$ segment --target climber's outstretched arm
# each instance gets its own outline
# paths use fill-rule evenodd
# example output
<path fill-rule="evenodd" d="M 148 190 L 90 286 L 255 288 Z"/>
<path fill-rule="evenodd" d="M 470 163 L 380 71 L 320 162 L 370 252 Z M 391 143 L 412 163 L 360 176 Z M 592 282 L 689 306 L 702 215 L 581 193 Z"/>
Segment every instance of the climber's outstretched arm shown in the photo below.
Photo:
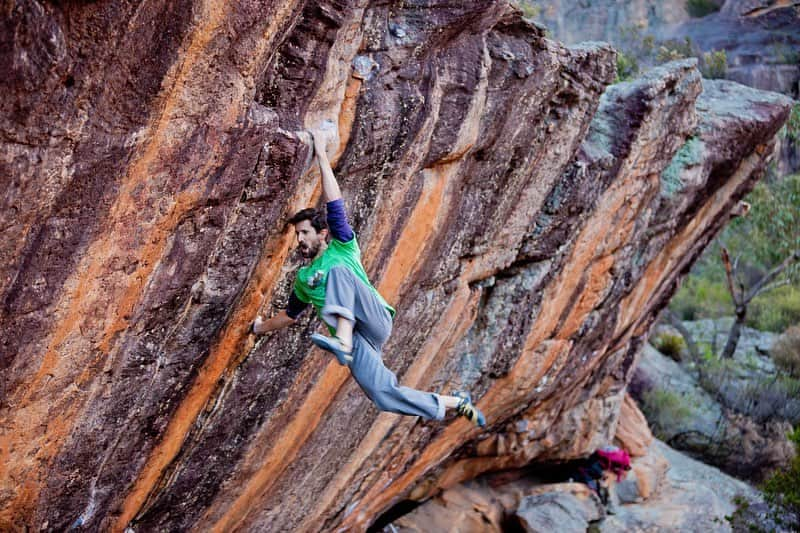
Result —
<path fill-rule="evenodd" d="M 315 152 L 322 176 L 323 200 L 326 203 L 342 198 L 341 192 L 328 159 L 326 151 L 326 137 L 324 132 L 320 131 L 316 131 L 311 133 L 313 134 Z"/>
<path fill-rule="evenodd" d="M 290 325 L 294 323 L 296 320 L 288 315 L 284 309 L 274 316 L 264 320 L 260 315 L 257 316 L 252 326 L 252 331 L 257 335 L 261 335 Z"/>

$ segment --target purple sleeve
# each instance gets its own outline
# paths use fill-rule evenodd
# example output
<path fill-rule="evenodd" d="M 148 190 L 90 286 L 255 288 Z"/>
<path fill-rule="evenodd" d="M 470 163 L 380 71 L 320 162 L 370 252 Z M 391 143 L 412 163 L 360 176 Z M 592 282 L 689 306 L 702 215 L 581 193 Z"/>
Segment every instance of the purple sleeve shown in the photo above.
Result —
<path fill-rule="evenodd" d="M 307 303 L 301 301 L 297 296 L 293 289 L 290 294 L 286 311 L 287 314 L 290 318 L 295 319 L 305 310 L 308 305 Z"/>
<path fill-rule="evenodd" d="M 344 200 L 341 198 L 327 203 L 327 220 L 330 232 L 333 238 L 341 242 L 348 242 L 354 238 L 354 233 L 352 228 L 348 223 L 345 211 Z"/>

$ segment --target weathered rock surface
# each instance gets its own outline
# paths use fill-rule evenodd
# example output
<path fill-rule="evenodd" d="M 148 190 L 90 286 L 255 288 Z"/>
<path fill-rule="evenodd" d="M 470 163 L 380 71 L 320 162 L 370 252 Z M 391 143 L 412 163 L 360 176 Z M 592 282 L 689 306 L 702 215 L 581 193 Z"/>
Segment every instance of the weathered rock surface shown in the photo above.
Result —
<path fill-rule="evenodd" d="M 585 531 L 589 529 L 606 532 L 641 531 L 731 531 L 726 518 L 737 509 L 737 500 L 748 502 L 753 510 L 765 507 L 756 489 L 709 466 L 691 459 L 656 440 L 649 446 L 646 454 L 633 460 L 633 469 L 620 484 L 610 474 L 606 480 L 611 500 L 607 509 L 587 486 L 579 483 L 544 483 L 537 479 L 535 467 L 517 472 L 485 476 L 451 488 L 394 521 L 382 531 L 409 532 L 457 531 L 466 533 L 492 531 L 498 532 L 521 528 L 527 531 Z M 765 524 L 754 515 L 755 523 Z"/>
<path fill-rule="evenodd" d="M 786 0 L 714 0 L 721 9 L 702 18 L 691 18 L 688 14 L 686 0 L 636 0 L 621 2 L 610 0 L 522 0 L 535 20 L 545 25 L 557 39 L 569 44 L 590 40 L 606 41 L 630 53 L 642 47 L 645 36 L 651 36 L 659 43 L 673 42 L 682 43 L 689 37 L 694 53 L 700 57 L 704 52 L 725 51 L 727 66 L 725 77 L 755 88 L 783 93 L 796 99 L 800 98 L 800 3 Z M 775 161 L 777 175 L 781 176 L 800 171 L 800 142 L 791 136 L 784 136 L 780 140 Z"/>
<path fill-rule="evenodd" d="M 604 41 L 618 44 L 624 30 L 638 26 L 645 33 L 660 31 L 664 27 L 682 23 L 690 19 L 685 0 L 631 0 L 623 2 L 610 0 L 520 0 L 523 5 L 530 6 L 529 12 L 533 19 L 542 23 L 561 41 L 572 44 L 588 40 Z"/>
<path fill-rule="evenodd" d="M 582 498 L 570 492 L 551 492 L 525 497 L 517 508 L 516 515 L 524 531 L 531 533 L 546 531 L 562 531 L 566 533 L 581 533 L 586 531 L 590 523 L 598 520 L 604 516 L 602 508 L 598 506 L 594 498 L 587 494 Z"/>
<path fill-rule="evenodd" d="M 633 457 L 640 457 L 646 454 L 653 440 L 653 436 L 648 425 L 647 421 L 631 396 L 626 393 L 619 414 L 618 422 L 614 439 L 614 444 L 624 449 Z"/>
<path fill-rule="evenodd" d="M 735 499 L 739 498 L 757 505 L 763 503 L 755 490 L 747 484 L 724 474 L 714 468 L 687 457 L 656 440 L 654 453 L 662 455 L 669 465 L 665 478 L 660 484 L 658 492 L 644 503 L 628 505 L 616 505 L 614 515 L 609 515 L 598 525 L 601 532 L 660 531 L 690 532 L 703 531 L 730 531 L 731 527 L 725 517 L 732 515 L 737 508 Z"/>
<path fill-rule="evenodd" d="M 792 422 L 782 418 L 775 406 L 771 407 L 769 420 L 760 420 L 755 413 L 734 409 L 751 397 L 753 402 L 758 399 L 746 386 L 756 383 L 760 376 L 756 367 L 742 363 L 737 367 L 742 375 L 726 377 L 726 386 L 713 396 L 699 384 L 697 375 L 647 345 L 632 379 L 631 388 L 638 400 L 642 401 L 650 423 L 659 436 L 671 445 L 739 477 L 761 481 L 775 469 L 787 467 L 795 453 L 793 444 L 786 437 L 792 428 Z M 744 359 L 747 355 L 744 350 L 737 350 L 737 354 Z M 785 405 L 784 408 L 792 409 L 793 405 Z M 743 348 L 750 342 L 745 341 Z"/>
<path fill-rule="evenodd" d="M 656 40 L 656 50 L 664 43 L 678 43 L 685 47 L 685 39 L 689 38 L 693 53 L 700 57 L 705 53 L 725 51 L 727 64 L 725 77 L 755 88 L 783 93 L 796 99 L 800 97 L 800 3 L 786 0 L 713 0 L 720 10 L 701 18 L 690 18 L 686 0 L 636 0 L 621 2 L 610 0 L 522 0 L 533 19 L 545 25 L 557 39 L 569 44 L 590 40 L 605 41 L 634 56 L 641 50 L 646 35 Z M 777 175 L 782 176 L 800 171 L 800 142 L 793 136 L 784 135 L 779 138 L 774 164 Z M 653 58 L 638 57 L 640 63 L 652 62 Z"/>
<path fill-rule="evenodd" d="M 613 434 L 628 377 L 651 324 L 688 268 L 762 172 L 790 103 L 780 97 L 727 83 L 702 84 L 691 62 L 675 63 L 602 94 L 614 76 L 614 51 L 603 45 L 561 46 L 497 1 L 377 3 L 333 1 L 269 3 L 121 2 L 64 3 L 6 2 L 0 28 L 4 97 L 0 103 L 0 232 L 0 366 L 0 528 L 116 530 L 274 530 L 363 529 L 390 506 L 493 469 L 523 464 L 534 458 L 565 459 L 586 454 Z M 247 330 L 263 300 L 283 306 L 298 259 L 291 255 L 293 234 L 283 225 L 290 213 L 318 199 L 317 176 L 307 171 L 308 149 L 296 132 L 323 119 L 337 122 L 340 142 L 334 158 L 370 276 L 399 312 L 383 358 L 406 385 L 435 390 L 469 389 L 491 421 L 481 432 L 459 419 L 434 424 L 377 412 L 341 367 L 310 347 L 313 319 L 255 343 Z"/>
<path fill-rule="evenodd" d="M 800 6 L 797 2 L 782 0 L 729 0 L 716 2 L 722 9 L 701 18 L 691 18 L 688 13 L 685 0 L 638 0 L 622 2 L 603 0 L 588 2 L 581 0 L 525 0 L 526 4 L 534 6 L 534 18 L 548 27 L 558 39 L 570 44 L 590 40 L 606 41 L 618 46 L 626 44 L 631 28 L 639 28 L 642 35 L 651 35 L 660 41 L 689 38 L 698 52 L 726 51 L 728 68 L 726 78 L 757 88 L 779 92 L 797 98 L 800 94 L 800 62 Z"/>

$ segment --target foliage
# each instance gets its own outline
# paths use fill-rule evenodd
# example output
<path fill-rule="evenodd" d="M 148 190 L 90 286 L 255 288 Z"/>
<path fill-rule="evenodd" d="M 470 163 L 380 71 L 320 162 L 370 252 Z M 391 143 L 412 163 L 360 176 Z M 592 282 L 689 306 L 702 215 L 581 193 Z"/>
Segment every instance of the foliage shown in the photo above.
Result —
<path fill-rule="evenodd" d="M 685 6 L 687 13 L 694 18 L 700 18 L 720 10 L 720 6 L 712 0 L 687 0 Z"/>
<path fill-rule="evenodd" d="M 629 81 L 635 78 L 639 73 L 639 66 L 637 60 L 633 56 L 620 51 L 619 51 L 617 56 L 616 75 L 615 83 Z"/>
<path fill-rule="evenodd" d="M 779 64 L 785 64 L 794 65 L 800 63 L 800 52 L 794 47 L 786 43 L 774 43 L 772 46 L 772 52 L 775 58 L 775 62 Z"/>
<path fill-rule="evenodd" d="M 691 39 L 688 35 L 682 40 L 671 39 L 663 42 L 658 48 L 656 52 L 656 62 L 661 63 L 691 57 L 698 57 Z"/>
<path fill-rule="evenodd" d="M 787 329 L 776 342 L 773 347 L 771 353 L 773 359 L 776 365 L 794 378 L 800 378 L 800 325 L 796 325 Z"/>
<path fill-rule="evenodd" d="M 727 56 L 724 50 L 712 51 L 702 55 L 688 36 L 681 39 L 673 39 L 657 42 L 654 36 L 644 33 L 644 26 L 635 24 L 620 28 L 618 37 L 615 41 L 618 47 L 617 66 L 617 81 L 627 81 L 637 76 L 641 71 L 656 65 L 679 59 L 698 57 L 703 75 L 708 78 L 724 78 L 727 73 Z"/>
<path fill-rule="evenodd" d="M 644 34 L 644 25 L 634 24 L 620 28 L 616 42 L 618 47 L 617 66 L 617 81 L 628 81 L 638 76 L 642 69 L 651 66 L 653 62 L 653 56 L 656 44 L 654 36 Z"/>
<path fill-rule="evenodd" d="M 727 56 L 725 50 L 714 50 L 714 51 L 703 53 L 702 60 L 700 67 L 701 72 L 704 77 L 710 79 L 724 79 L 727 74 Z"/>
<path fill-rule="evenodd" d="M 793 424 L 800 423 L 800 380 L 785 376 L 763 377 L 754 377 L 746 365 L 731 359 L 719 359 L 706 348 L 700 382 L 701 386 L 715 397 L 726 407 L 751 418 L 760 424 L 773 419 L 786 420 Z"/>
<path fill-rule="evenodd" d="M 796 449 L 795 456 L 787 470 L 778 471 L 765 481 L 762 487 L 766 500 L 777 510 L 776 515 L 784 521 L 783 525 L 794 530 L 800 530 L 800 427 L 798 427 L 789 435 L 789 439 L 795 444 Z"/>
<path fill-rule="evenodd" d="M 778 264 L 800 247 L 800 173 L 770 183 L 760 182 L 746 199 L 751 205 L 750 213 L 746 216 L 734 219 L 723 233 L 723 240 L 728 243 L 734 255 L 738 253 L 746 263 L 765 272 Z M 800 281 L 800 266 L 796 263 L 785 272 L 789 280 L 796 284 Z"/>
<path fill-rule="evenodd" d="M 788 139 L 793 142 L 797 142 L 800 141 L 800 103 L 798 103 L 793 105 L 788 120 L 781 129 L 780 133 L 783 138 Z"/>
<path fill-rule="evenodd" d="M 684 282 L 670 302 L 670 308 L 683 320 L 696 320 L 704 318 L 716 318 L 733 314 L 734 308 L 729 292 L 724 281 L 710 276 L 693 275 L 686 278 Z"/>
<path fill-rule="evenodd" d="M 525 18 L 536 19 L 540 18 L 542 6 L 534 5 L 528 1 L 521 0 L 512 3 L 522 11 Z"/>
<path fill-rule="evenodd" d="M 800 323 L 800 287 L 793 285 L 784 285 L 760 295 L 753 300 L 748 308 L 748 313 L 746 323 L 749 327 L 763 331 L 769 331 L 779 333 L 794 324 Z"/>
<path fill-rule="evenodd" d="M 719 239 L 707 248 L 670 303 L 670 308 L 683 320 L 732 316 L 734 310 L 720 256 L 720 243 L 724 242 L 738 266 L 735 283 L 747 290 L 800 246 L 800 175 L 792 175 L 779 180 L 769 180 L 759 183 L 746 199 L 751 205 L 749 215 L 736 219 L 724 229 Z M 769 290 L 758 295 L 748 306 L 746 324 L 758 330 L 781 332 L 791 325 L 800 323 L 800 264 L 794 263 L 777 278 Z"/>
<path fill-rule="evenodd" d="M 743 522 L 748 511 L 749 511 L 750 505 L 749 501 L 743 496 L 738 494 L 733 497 L 732 501 L 737 507 L 731 515 L 726 515 L 725 518 L 731 525 L 733 527 Z"/>
<path fill-rule="evenodd" d="M 682 396 L 667 390 L 655 388 L 645 391 L 642 395 L 642 402 L 641 406 L 646 418 L 657 436 L 662 439 L 666 437 L 663 432 L 665 428 L 674 425 L 674 421 L 685 419 L 691 415 L 691 410 L 686 399 Z"/>
<path fill-rule="evenodd" d="M 686 343 L 682 336 L 677 334 L 663 332 L 655 336 L 651 340 L 651 344 L 660 352 L 676 361 L 680 361 L 682 353 L 687 349 Z"/>

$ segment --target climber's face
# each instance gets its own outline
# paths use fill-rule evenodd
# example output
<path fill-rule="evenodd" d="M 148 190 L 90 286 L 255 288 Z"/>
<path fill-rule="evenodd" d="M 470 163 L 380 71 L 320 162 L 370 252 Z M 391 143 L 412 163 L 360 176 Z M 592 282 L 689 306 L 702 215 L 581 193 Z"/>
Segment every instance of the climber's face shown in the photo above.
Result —
<path fill-rule="evenodd" d="M 298 243 L 298 247 L 302 256 L 306 258 L 313 258 L 318 254 L 322 246 L 326 241 L 328 230 L 324 228 L 318 232 L 311 224 L 309 220 L 302 220 L 295 225 L 295 230 Z"/>

